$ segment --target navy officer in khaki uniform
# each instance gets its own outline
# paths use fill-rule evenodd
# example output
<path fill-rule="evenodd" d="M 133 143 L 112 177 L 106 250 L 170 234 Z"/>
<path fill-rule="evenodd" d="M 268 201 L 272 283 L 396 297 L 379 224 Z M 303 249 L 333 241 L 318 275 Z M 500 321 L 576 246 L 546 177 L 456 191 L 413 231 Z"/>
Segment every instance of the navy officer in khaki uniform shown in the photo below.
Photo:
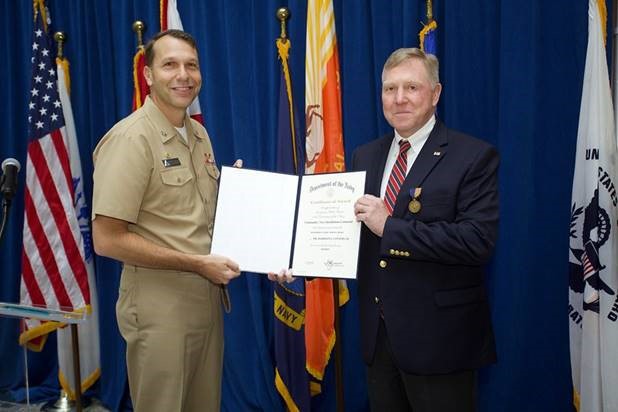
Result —
<path fill-rule="evenodd" d="M 222 286 L 240 274 L 238 264 L 226 257 L 209 254 L 219 175 L 211 143 L 204 127 L 189 117 L 186 110 L 198 94 L 202 83 L 195 40 L 184 31 L 171 30 L 157 34 L 145 48 L 146 64 L 144 75 L 152 91 L 142 107 L 115 125 L 101 140 L 94 152 L 93 236 L 96 253 L 124 262 L 117 305 L 117 319 L 121 333 L 127 343 L 127 362 L 130 391 L 135 411 L 219 411 L 223 350 Z"/>

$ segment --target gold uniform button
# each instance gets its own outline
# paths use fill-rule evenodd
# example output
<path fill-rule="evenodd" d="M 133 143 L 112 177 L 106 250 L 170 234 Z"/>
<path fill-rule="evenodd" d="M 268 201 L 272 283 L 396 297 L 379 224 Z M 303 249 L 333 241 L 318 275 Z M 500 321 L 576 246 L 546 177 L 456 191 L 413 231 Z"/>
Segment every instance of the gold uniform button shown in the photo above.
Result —
<path fill-rule="evenodd" d="M 410 255 L 410 252 L 407 252 L 407 251 L 403 254 L 407 257 L 411 256 Z"/>
<path fill-rule="evenodd" d="M 375 297 L 374 298 L 374 302 L 377 304 L 379 304 L 380 300 L 377 296 Z"/>
<path fill-rule="evenodd" d="M 395 254 L 395 253 L 394 249 L 390 249 L 389 252 L 391 255 Z"/>
<path fill-rule="evenodd" d="M 382 268 L 386 268 L 387 266 L 387 262 L 384 260 L 380 260 L 379 265 Z"/>

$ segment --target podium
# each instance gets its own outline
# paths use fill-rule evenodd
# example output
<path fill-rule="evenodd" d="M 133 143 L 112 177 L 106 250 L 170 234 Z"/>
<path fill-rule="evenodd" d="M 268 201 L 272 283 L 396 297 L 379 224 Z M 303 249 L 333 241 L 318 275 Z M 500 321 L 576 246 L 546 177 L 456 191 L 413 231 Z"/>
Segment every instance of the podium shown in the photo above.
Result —
<path fill-rule="evenodd" d="M 84 322 L 88 317 L 85 311 L 79 312 L 59 310 L 11 303 L 0 302 L 0 316 L 22 319 L 34 319 L 42 321 L 52 321 L 64 323 L 70 325 L 72 338 L 73 370 L 75 381 L 75 406 L 77 412 L 82 412 L 81 387 L 81 378 L 79 358 L 79 350 L 77 329 L 77 325 Z M 29 411 L 30 408 L 28 372 L 27 351 L 25 344 L 23 347 L 24 353 L 26 384 L 26 400 Z"/>

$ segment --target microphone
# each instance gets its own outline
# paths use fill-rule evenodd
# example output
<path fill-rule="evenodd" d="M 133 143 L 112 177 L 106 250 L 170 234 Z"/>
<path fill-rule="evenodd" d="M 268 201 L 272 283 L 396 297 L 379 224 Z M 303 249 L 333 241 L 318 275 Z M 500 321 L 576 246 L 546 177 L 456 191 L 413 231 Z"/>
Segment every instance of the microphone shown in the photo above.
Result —
<path fill-rule="evenodd" d="M 4 196 L 5 202 L 10 202 L 14 196 L 17 190 L 17 175 L 21 167 L 20 162 L 13 158 L 8 158 L 3 161 L 1 165 L 3 173 L 1 189 L 0 190 Z"/>

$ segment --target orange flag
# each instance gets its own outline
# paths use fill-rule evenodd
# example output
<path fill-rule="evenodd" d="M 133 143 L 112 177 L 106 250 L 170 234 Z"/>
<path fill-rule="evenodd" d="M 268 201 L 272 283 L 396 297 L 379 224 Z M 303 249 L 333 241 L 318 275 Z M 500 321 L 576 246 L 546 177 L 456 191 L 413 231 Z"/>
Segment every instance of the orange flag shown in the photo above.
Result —
<path fill-rule="evenodd" d="M 306 75 L 305 84 L 306 88 L 305 107 L 306 129 L 306 174 L 345 171 L 342 125 L 342 117 L 339 67 L 333 6 L 332 0 L 308 0 L 306 47 Z M 316 279 L 306 282 L 306 307 L 305 330 L 307 369 L 313 377 L 321 381 L 333 347 L 335 342 L 333 281 L 329 279 Z M 340 305 L 348 301 L 349 295 L 345 282 L 341 282 Z"/>

